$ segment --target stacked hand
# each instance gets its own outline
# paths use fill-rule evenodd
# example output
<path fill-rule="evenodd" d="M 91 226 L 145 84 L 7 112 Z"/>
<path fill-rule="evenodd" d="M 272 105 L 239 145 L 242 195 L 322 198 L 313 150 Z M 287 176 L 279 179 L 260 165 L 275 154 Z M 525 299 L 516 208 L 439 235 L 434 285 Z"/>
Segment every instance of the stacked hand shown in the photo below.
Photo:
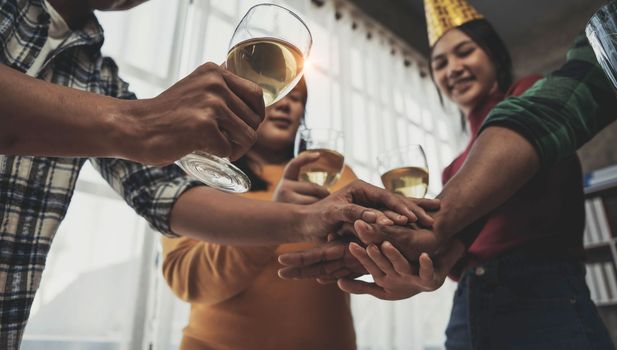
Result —
<path fill-rule="evenodd" d="M 293 159 L 286 167 L 281 181 L 278 185 L 273 196 L 274 201 L 298 204 L 304 204 L 302 212 L 297 221 L 297 226 L 292 228 L 297 232 L 302 232 L 302 241 L 310 241 L 325 242 L 328 234 L 347 231 L 356 221 L 374 225 L 380 229 L 394 225 L 401 225 L 418 222 L 424 225 L 432 225 L 433 219 L 427 213 L 421 203 L 392 193 L 358 180 L 333 193 L 318 185 L 298 181 L 299 171 L 302 166 L 315 161 L 319 158 L 319 153 L 306 152 Z M 387 208 L 382 210 L 374 208 Z"/>
<path fill-rule="evenodd" d="M 437 289 L 443 284 L 448 273 L 462 256 L 465 249 L 462 243 L 456 240 L 442 242 L 431 228 L 432 220 L 421 216 L 420 220 L 391 220 L 394 224 L 369 223 L 359 220 L 351 224 L 342 225 L 338 231 L 339 237 L 325 245 L 304 251 L 285 254 L 279 257 L 279 261 L 284 267 L 279 272 L 280 277 L 289 279 L 306 278 L 315 278 L 322 283 L 338 282 L 339 287 L 348 292 L 358 294 L 370 294 L 382 299 L 394 300 L 407 298 L 424 291 L 432 291 Z M 404 198 L 427 211 L 433 211 L 439 209 L 439 202 L 434 200 L 415 200 Z M 371 283 L 352 279 L 370 272 L 375 282 Z M 395 218 L 398 214 L 386 210 L 383 214 L 389 218 Z"/>

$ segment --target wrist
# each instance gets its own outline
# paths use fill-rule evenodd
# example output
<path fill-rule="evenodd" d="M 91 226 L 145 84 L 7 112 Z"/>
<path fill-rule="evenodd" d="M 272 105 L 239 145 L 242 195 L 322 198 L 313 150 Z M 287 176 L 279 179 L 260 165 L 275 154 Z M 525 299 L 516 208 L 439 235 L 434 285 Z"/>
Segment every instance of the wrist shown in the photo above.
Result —
<path fill-rule="evenodd" d="M 450 238 L 454 236 L 456 232 L 453 232 L 452 227 L 450 221 L 451 221 L 450 210 L 448 203 L 442 200 L 441 204 L 441 208 L 437 211 L 433 217 L 434 221 L 433 228 L 432 228 L 437 240 L 441 246 L 450 240 Z"/>
<path fill-rule="evenodd" d="M 314 222 L 318 219 L 314 211 L 313 205 L 290 205 L 292 212 L 291 228 L 289 237 L 295 242 L 302 241 L 302 242 L 311 241 L 315 241 L 315 236 L 312 231 L 311 227 L 314 226 Z"/>
<path fill-rule="evenodd" d="M 110 153 L 119 157 L 135 161 L 139 159 L 139 155 L 137 155 L 135 150 L 141 150 L 143 151 L 147 134 L 139 120 L 142 120 L 146 114 L 146 109 L 143 100 L 130 100 L 112 99 L 105 112 L 106 117 L 106 125 L 109 132 L 110 140 L 107 141 Z"/>

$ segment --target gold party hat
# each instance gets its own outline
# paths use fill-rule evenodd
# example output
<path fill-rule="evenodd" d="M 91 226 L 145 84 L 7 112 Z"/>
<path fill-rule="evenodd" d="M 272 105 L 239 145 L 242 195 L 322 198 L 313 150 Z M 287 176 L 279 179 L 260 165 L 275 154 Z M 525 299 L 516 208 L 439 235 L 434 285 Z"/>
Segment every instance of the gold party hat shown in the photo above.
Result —
<path fill-rule="evenodd" d="M 476 11 L 466 0 L 424 0 L 425 13 L 426 17 L 429 42 L 430 48 L 449 30 L 468 22 L 485 17 Z"/>

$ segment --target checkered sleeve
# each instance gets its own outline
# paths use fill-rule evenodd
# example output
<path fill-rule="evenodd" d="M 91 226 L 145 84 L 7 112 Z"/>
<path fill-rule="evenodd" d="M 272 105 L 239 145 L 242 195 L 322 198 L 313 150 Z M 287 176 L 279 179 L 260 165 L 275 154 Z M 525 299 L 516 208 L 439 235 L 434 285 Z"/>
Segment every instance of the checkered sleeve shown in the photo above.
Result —
<path fill-rule="evenodd" d="M 163 167 L 151 167 L 124 160 L 108 158 L 93 158 L 89 160 L 116 192 L 120 194 L 125 200 L 136 212 L 147 220 L 153 228 L 165 235 L 172 237 L 177 236 L 170 228 L 169 219 L 173 206 L 181 194 L 191 188 L 202 185 L 200 182 L 191 179 L 175 165 Z M 110 60 L 106 64 L 112 67 L 112 73 L 108 81 L 108 91 L 111 96 L 124 99 L 136 99 L 135 94 L 130 91 L 128 84 L 118 77 L 116 68 Z"/>
<path fill-rule="evenodd" d="M 491 112 L 482 127 L 482 131 L 491 126 L 499 126 L 511 129 L 521 134 L 534 146 L 540 157 L 543 166 L 549 166 L 554 164 L 573 153 L 596 134 L 613 121 L 617 116 L 614 112 L 617 108 L 617 99 L 610 83 L 602 70 L 586 37 L 582 35 L 576 39 L 568 54 L 568 59 L 565 65 L 538 82 L 521 96 L 508 98 L 496 106 Z"/>
<path fill-rule="evenodd" d="M 191 188 L 201 185 L 198 181 L 191 180 L 175 165 L 164 167 L 150 167 L 124 160 L 107 158 L 91 158 L 90 161 L 103 177 L 125 200 L 138 214 L 146 219 L 154 229 L 167 236 L 173 237 L 177 236 L 170 228 L 169 219 L 173 206 L 182 193 Z"/>

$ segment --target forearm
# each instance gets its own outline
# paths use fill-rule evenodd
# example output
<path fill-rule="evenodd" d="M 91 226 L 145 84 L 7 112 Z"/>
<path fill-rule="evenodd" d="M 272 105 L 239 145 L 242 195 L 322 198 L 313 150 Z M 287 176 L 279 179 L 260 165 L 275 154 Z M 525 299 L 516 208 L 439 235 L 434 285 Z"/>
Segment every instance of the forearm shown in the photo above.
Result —
<path fill-rule="evenodd" d="M 515 131 L 527 138 L 534 147 L 540 158 L 542 166 L 550 166 L 571 155 L 580 147 L 617 118 L 617 100 L 613 87 L 600 66 L 585 36 L 579 36 L 568 54 L 568 60 L 565 65 L 538 82 L 521 96 L 508 98 L 497 105 L 491 112 L 484 123 L 483 128 L 497 126 L 505 127 Z"/>
<path fill-rule="evenodd" d="M 441 201 L 441 209 L 435 215 L 435 230 L 439 237 L 444 242 L 472 223 L 496 208 L 504 202 L 522 187 L 540 168 L 539 156 L 533 146 L 523 137 L 517 133 L 508 129 L 497 127 L 489 127 L 477 139 L 466 161 L 460 170 L 446 185 L 438 197 Z"/>
<path fill-rule="evenodd" d="M 253 200 L 217 191 L 207 187 L 200 186 L 184 192 L 177 200 L 172 210 L 170 222 L 172 231 L 179 235 L 186 236 L 199 240 L 222 244 L 253 245 L 278 244 L 304 240 L 300 230 L 300 225 L 304 216 L 303 212 L 304 206 Z"/>
<path fill-rule="evenodd" d="M 59 86 L 31 78 L 0 63 L 0 137 L 0 153 L 8 155 L 63 156 L 122 156 L 120 152 L 122 140 L 127 139 L 120 132 L 129 125 L 121 125 L 127 102 L 120 100 Z"/>

